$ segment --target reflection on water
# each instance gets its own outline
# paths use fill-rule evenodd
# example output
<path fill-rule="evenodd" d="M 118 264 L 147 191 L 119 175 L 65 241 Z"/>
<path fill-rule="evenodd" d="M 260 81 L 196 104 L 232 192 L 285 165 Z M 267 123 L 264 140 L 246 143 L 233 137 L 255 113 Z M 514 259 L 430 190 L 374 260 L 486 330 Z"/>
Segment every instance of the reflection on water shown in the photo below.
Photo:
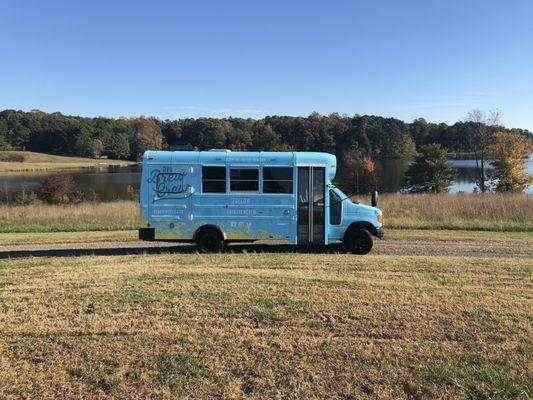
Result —
<path fill-rule="evenodd" d="M 71 175 L 87 198 L 91 198 L 94 192 L 103 201 L 110 201 L 122 199 L 128 199 L 128 186 L 138 189 L 140 185 L 141 166 L 128 166 L 126 167 L 114 166 L 109 167 L 95 168 L 89 168 L 71 171 L 46 171 L 32 172 L 12 173 L 0 175 L 0 201 L 6 201 L 6 196 L 12 196 L 13 192 L 21 189 L 24 187 L 34 190 L 38 188 L 40 184 L 45 178 L 55 175 Z"/>
<path fill-rule="evenodd" d="M 31 189 L 36 189 L 42 180 L 49 176 L 57 174 L 65 174 L 72 175 L 88 199 L 94 191 L 102 201 L 110 201 L 120 199 L 128 199 L 128 185 L 138 190 L 140 183 L 141 166 L 129 166 L 127 167 L 110 167 L 57 172 L 38 172 L 12 173 L 0 175 L 0 201 L 5 202 L 11 199 L 14 192 L 24 187 Z M 377 162 L 377 166 L 381 181 L 381 192 L 395 193 L 401 189 L 410 160 L 406 159 L 388 159 Z M 463 192 L 473 192 L 475 187 L 475 160 L 452 160 L 450 161 L 458 170 L 458 176 L 451 188 L 452 193 Z M 533 162 L 530 158 L 528 165 L 528 172 L 533 174 Z M 533 193 L 533 186 L 529 186 L 527 193 Z"/>
<path fill-rule="evenodd" d="M 386 159 L 377 162 L 377 170 L 380 180 L 380 185 L 379 192 L 390 193 L 398 192 L 403 185 L 405 174 L 411 161 L 410 159 Z"/>

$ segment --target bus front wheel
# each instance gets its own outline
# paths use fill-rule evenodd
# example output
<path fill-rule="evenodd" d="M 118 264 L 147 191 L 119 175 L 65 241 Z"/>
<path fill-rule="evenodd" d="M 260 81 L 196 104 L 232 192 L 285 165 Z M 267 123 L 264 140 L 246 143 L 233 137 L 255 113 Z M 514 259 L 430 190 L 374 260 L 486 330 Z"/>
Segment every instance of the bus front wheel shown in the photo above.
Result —
<path fill-rule="evenodd" d="M 356 229 L 351 229 L 347 234 L 344 240 L 344 245 L 346 250 L 354 254 L 368 254 L 371 250 L 373 246 L 373 240 L 371 235 L 369 231 L 365 229 L 360 228 Z"/>
<path fill-rule="evenodd" d="M 222 234 L 218 230 L 214 229 L 205 229 L 199 233 L 195 241 L 198 252 L 203 253 L 218 253 L 222 251 L 224 247 L 224 240 Z"/>

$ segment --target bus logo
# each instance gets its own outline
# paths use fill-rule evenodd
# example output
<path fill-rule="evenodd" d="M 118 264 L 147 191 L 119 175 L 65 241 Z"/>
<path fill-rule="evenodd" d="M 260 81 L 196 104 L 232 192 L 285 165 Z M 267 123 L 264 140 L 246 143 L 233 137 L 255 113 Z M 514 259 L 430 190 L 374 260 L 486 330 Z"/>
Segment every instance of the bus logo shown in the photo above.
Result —
<path fill-rule="evenodd" d="M 184 177 L 188 174 L 185 172 L 162 172 L 156 168 L 151 174 L 147 181 L 149 183 L 153 183 L 155 186 L 154 190 L 156 194 L 154 201 L 165 199 L 184 199 L 190 197 L 192 192 L 190 184 L 184 185 Z"/>

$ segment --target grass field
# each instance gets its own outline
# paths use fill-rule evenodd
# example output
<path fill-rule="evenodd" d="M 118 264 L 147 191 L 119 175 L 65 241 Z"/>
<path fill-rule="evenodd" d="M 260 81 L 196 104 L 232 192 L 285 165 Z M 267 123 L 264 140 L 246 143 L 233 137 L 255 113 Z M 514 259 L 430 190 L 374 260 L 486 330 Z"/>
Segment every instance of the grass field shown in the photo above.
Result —
<path fill-rule="evenodd" d="M 133 246 L 137 236 L 138 207 L 137 202 L 91 203 L 63 206 L 0 206 L 0 257 L 11 257 L 19 248 L 81 248 L 76 257 L 64 250 L 52 257 L 46 251 L 19 258 L 0 258 L 0 398 L 243 398 L 426 399 L 531 398 L 533 394 L 533 214 L 532 196 L 382 196 L 379 202 L 385 213 L 386 240 L 377 242 L 372 254 L 361 257 L 330 250 L 306 255 L 291 248 L 255 251 L 254 247 L 242 247 L 217 255 L 199 255 L 190 246 L 183 250 L 163 248 L 152 254 L 142 248 L 129 252 L 96 252 L 100 244 Z"/>
<path fill-rule="evenodd" d="M 381 195 L 379 206 L 383 211 L 385 228 L 404 229 L 445 229 L 499 231 L 533 231 L 533 195 L 502 195 L 489 194 L 483 195 Z M 36 232 L 114 230 L 137 229 L 139 214 L 137 202 L 124 201 L 109 203 L 85 203 L 73 205 L 32 205 L 28 206 L 0 205 L 0 232 Z M 362 202 L 367 203 L 369 198 L 361 198 Z"/>
<path fill-rule="evenodd" d="M 69 397 L 172 398 L 378 398 L 528 398 L 532 396 L 533 266 L 530 259 L 455 257 L 427 257 L 372 255 L 363 257 L 341 254 L 315 254 L 279 253 L 203 255 L 182 254 L 25 258 L 0 261 L 0 397 L 35 398 Z M 466 242 L 472 234 L 463 232 Z"/>
<path fill-rule="evenodd" d="M 59 156 L 26 151 L 0 151 L 0 160 L 4 157 L 8 157 L 11 155 L 24 157 L 24 162 L 8 161 L 0 161 L 0 169 L 0 173 L 7 172 L 35 171 L 44 170 L 59 170 L 75 168 L 98 167 L 113 165 L 128 165 L 135 164 L 134 162 L 121 160 L 96 159 L 76 157 Z"/>
<path fill-rule="evenodd" d="M 492 244 L 515 244 L 529 246 L 533 246 L 533 233 L 512 232 L 471 231 L 449 230 L 426 230 L 404 229 L 386 229 L 386 240 L 403 241 L 412 243 L 419 242 L 425 243 L 429 241 L 441 242 L 443 246 L 450 242 L 460 242 L 466 244 L 483 242 L 487 246 L 484 250 L 489 251 Z M 32 232 L 10 233 L 0 233 L 0 247 L 12 245 L 72 244 L 98 243 L 111 241 L 118 242 L 130 242 L 138 240 L 138 231 L 133 230 L 115 231 L 88 231 L 66 232 Z M 376 243 L 382 243 L 378 239 Z"/>

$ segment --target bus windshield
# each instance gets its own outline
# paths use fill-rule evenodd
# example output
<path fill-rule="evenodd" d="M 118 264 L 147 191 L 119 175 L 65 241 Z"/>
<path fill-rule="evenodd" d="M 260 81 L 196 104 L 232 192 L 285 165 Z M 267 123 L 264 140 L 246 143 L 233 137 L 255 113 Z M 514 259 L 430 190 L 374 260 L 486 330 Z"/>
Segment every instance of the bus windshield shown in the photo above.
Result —
<path fill-rule="evenodd" d="M 330 188 L 335 190 L 336 192 L 340 197 L 340 201 L 349 201 L 355 204 L 360 204 L 356 201 L 352 201 L 350 198 L 350 196 L 346 195 L 342 190 L 333 184 L 332 185 L 331 183 Z"/>

